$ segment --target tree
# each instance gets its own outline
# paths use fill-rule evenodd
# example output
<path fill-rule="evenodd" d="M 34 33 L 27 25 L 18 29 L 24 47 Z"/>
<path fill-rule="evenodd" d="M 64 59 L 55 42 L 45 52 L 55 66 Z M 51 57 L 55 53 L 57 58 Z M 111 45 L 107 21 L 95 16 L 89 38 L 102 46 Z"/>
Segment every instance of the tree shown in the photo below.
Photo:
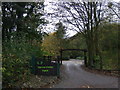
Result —
<path fill-rule="evenodd" d="M 59 55 L 59 51 L 61 47 L 60 48 L 60 43 L 57 37 L 56 36 L 56 32 L 52 33 L 51 32 L 48 36 L 44 37 L 44 40 L 42 42 L 42 46 L 45 53 L 46 51 L 45 55 L 50 55 L 55 56 Z"/>
<path fill-rule="evenodd" d="M 68 42 L 66 43 L 67 45 L 66 49 L 85 49 L 86 47 L 86 45 L 85 40 L 82 34 L 78 33 L 73 36 L 68 38 L 67 39 Z M 71 56 L 75 58 L 77 57 L 83 57 L 83 52 L 79 51 L 66 51 L 68 52 L 64 52 L 64 56 L 62 57 L 67 56 L 65 57 Z M 81 59 L 82 59 L 83 58 L 81 58 Z"/>
<path fill-rule="evenodd" d="M 102 50 L 103 63 L 104 69 L 108 69 L 106 70 L 110 69 L 115 70 L 119 70 L 120 67 L 119 62 L 119 58 L 118 60 L 119 54 L 118 56 L 119 52 L 118 52 L 120 48 L 119 47 L 119 40 L 118 36 L 119 38 L 119 32 L 120 34 L 119 30 L 120 24 L 116 23 L 111 23 L 107 22 L 107 23 L 102 24 L 99 29 L 101 29 L 100 41 L 100 45 Z"/>
<path fill-rule="evenodd" d="M 57 5 L 57 10 L 55 10 L 59 12 L 55 13 L 51 13 L 51 15 L 49 12 L 49 15 L 54 16 L 51 18 L 55 17 L 59 17 L 63 19 L 62 20 L 66 23 L 68 23 L 74 26 L 73 30 L 74 30 L 83 34 L 83 35 L 86 40 L 87 47 L 88 53 L 88 59 L 89 57 L 88 64 L 90 66 L 94 66 L 95 58 L 97 55 L 101 61 L 101 65 L 102 64 L 101 51 L 99 45 L 99 30 L 98 28 L 101 22 L 105 19 L 106 19 L 104 12 L 105 14 L 105 7 L 104 7 L 102 2 L 80 2 L 79 0 L 75 2 L 67 2 L 55 3 L 56 7 Z"/>
<path fill-rule="evenodd" d="M 120 12 L 119 14 L 120 8 L 120 2 L 116 3 L 118 2 L 109 2 L 108 5 L 109 8 L 113 11 L 116 16 L 117 14 L 117 16 L 120 20 L 120 14 L 119 16 Z M 116 10 L 117 9 L 119 10 Z"/>
<path fill-rule="evenodd" d="M 39 3 L 21 2 L 20 3 L 14 2 L 3 2 L 2 5 L 2 27 L 3 25 L 2 32 L 2 54 L 2 65 L 3 83 L 3 87 L 14 87 L 16 83 L 22 80 L 23 81 L 29 78 L 30 71 L 29 59 L 30 61 L 32 56 L 39 57 L 41 57 L 43 52 L 41 50 L 41 42 L 42 34 L 40 29 L 38 32 L 38 26 L 44 24 L 44 19 L 41 18 L 42 14 L 43 16 L 42 12 L 40 12 L 41 9 L 42 11 L 44 7 L 43 2 Z"/>
<path fill-rule="evenodd" d="M 65 37 L 66 33 L 66 29 L 65 26 L 63 26 L 62 22 L 60 22 L 56 24 L 56 30 L 57 28 L 56 32 L 56 36 L 58 40 L 58 41 L 60 44 L 61 49 L 65 48 L 66 42 L 65 40 L 66 36 Z"/>
<path fill-rule="evenodd" d="M 78 49 L 82 49 L 86 48 L 86 45 L 85 40 L 82 34 L 78 33 L 77 34 L 73 36 L 68 39 L 69 41 L 69 45 L 70 47 L 68 48 Z"/>
<path fill-rule="evenodd" d="M 25 3 L 19 2 L 21 3 L 11 2 L 3 2 L 2 5 L 2 15 L 3 13 L 2 20 L 3 24 L 2 27 L 3 25 L 2 31 L 2 35 L 3 41 L 8 40 L 12 39 L 11 38 L 11 37 L 15 37 L 13 34 L 14 33 L 18 34 L 16 35 L 16 39 L 17 38 L 22 37 L 20 36 L 24 36 L 19 34 L 22 32 L 30 35 L 28 37 L 27 35 L 25 36 L 30 38 L 31 34 L 31 32 L 35 34 L 34 37 L 36 36 L 37 39 L 39 35 L 40 37 L 40 32 L 37 31 L 37 27 L 41 24 L 39 23 L 44 23 L 44 20 L 40 18 L 43 14 L 41 12 L 37 12 L 41 9 L 43 9 L 43 3 L 27 3 L 23 2 Z M 24 16 L 25 15 L 27 16 Z M 33 23 L 34 22 L 36 23 Z"/>
<path fill-rule="evenodd" d="M 44 38 L 42 45 L 45 51 L 47 51 L 50 55 L 57 56 L 61 53 L 59 52 L 61 48 L 62 50 L 65 46 L 65 38 L 64 40 L 65 34 L 65 28 L 61 22 L 60 22 L 56 24 L 56 31 L 54 33 L 50 33 L 49 35 Z"/>
<path fill-rule="evenodd" d="M 65 28 L 61 22 L 60 22 L 56 24 L 56 29 L 57 27 L 56 33 L 57 37 L 61 39 L 65 38 L 65 33 L 66 35 Z"/>

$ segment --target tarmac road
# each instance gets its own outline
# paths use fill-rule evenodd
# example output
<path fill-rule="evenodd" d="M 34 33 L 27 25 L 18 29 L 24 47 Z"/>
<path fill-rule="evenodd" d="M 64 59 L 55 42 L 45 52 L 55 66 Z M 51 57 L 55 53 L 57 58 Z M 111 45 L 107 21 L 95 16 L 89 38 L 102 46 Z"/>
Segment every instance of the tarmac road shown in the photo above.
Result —
<path fill-rule="evenodd" d="M 59 83 L 54 85 L 52 88 L 118 88 L 118 79 L 119 78 L 110 76 L 95 74 L 96 73 L 91 73 L 84 70 L 79 66 L 85 63 L 84 62 L 83 60 L 71 60 L 69 61 L 63 61 L 63 64 L 65 68 L 64 71 L 64 75 L 65 73 L 66 78 L 65 78 L 60 82 Z"/>

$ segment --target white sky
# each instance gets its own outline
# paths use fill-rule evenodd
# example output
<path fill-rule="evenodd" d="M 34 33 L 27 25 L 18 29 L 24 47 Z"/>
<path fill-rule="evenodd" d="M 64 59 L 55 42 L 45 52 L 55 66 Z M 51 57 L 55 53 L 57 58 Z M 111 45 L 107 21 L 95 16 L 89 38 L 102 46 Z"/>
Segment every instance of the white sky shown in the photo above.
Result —
<path fill-rule="evenodd" d="M 114 0 L 112 1 L 120 2 L 120 0 Z"/>
<path fill-rule="evenodd" d="M 58 19 L 55 19 L 52 21 L 52 18 L 48 18 L 48 17 L 46 19 L 52 22 L 45 27 L 44 27 L 44 30 L 46 30 L 46 32 L 52 33 L 51 32 L 54 32 L 54 27 L 56 27 L 54 26 L 54 23 L 56 23 L 60 21 Z M 45 12 L 49 12 L 50 13 L 50 12 L 55 12 L 51 9 L 51 7 L 55 8 L 55 6 L 51 6 L 51 4 L 49 2 L 53 2 L 58 0 L 54 0 L 54 1 L 53 0 L 45 0 L 45 5 L 47 5 L 47 7 L 45 7 Z M 67 31 L 68 34 L 67 35 L 72 36 L 76 34 L 76 32 L 71 30 Z M 110 1 L 120 2 L 120 0 L 109 0 Z M 70 1 L 70 0 L 67 0 L 67 1 Z M 55 22 L 53 23 L 53 22 Z M 72 0 L 71 0 L 72 1 Z"/>

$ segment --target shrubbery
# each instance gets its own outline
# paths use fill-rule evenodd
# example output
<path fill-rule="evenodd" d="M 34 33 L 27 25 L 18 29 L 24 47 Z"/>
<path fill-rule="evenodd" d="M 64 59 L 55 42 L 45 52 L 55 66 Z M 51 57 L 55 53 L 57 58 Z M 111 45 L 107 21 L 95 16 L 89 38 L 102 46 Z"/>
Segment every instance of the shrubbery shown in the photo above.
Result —
<path fill-rule="evenodd" d="M 18 41 L 10 42 L 3 43 L 3 52 L 2 56 L 3 54 L 2 60 L 3 66 L 2 64 L 3 69 L 2 67 L 3 81 L 3 87 L 14 87 L 16 82 L 20 81 L 22 82 L 28 79 L 29 79 L 30 72 L 29 63 L 29 62 L 32 56 L 34 56 L 38 57 L 42 56 L 42 53 L 40 45 L 38 45 L 36 46 L 35 44 L 33 45 L 24 41 L 25 40 L 21 40 L 20 42 L 20 39 L 18 43 Z"/>
<path fill-rule="evenodd" d="M 106 23 L 106 25 L 105 23 L 101 29 L 101 37 L 100 41 L 102 50 L 102 57 L 103 65 L 103 69 L 110 70 L 118 70 L 120 66 L 118 63 L 118 55 L 119 47 L 118 49 L 119 43 L 118 44 L 119 40 L 118 38 L 119 32 L 119 30 L 120 24 L 112 23 Z"/>

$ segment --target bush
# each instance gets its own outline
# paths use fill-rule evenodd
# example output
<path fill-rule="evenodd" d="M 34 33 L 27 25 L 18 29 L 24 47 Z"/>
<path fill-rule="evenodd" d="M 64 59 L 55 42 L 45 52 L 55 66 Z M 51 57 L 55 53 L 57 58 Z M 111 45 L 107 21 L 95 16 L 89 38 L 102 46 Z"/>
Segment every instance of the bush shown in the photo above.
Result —
<path fill-rule="evenodd" d="M 82 56 L 78 57 L 76 57 L 76 59 L 83 60 L 84 60 L 84 57 Z"/>
<path fill-rule="evenodd" d="M 62 57 L 63 60 L 69 60 L 71 58 L 67 57 Z"/>
<path fill-rule="evenodd" d="M 101 53 L 102 52 L 103 69 L 110 70 L 118 70 L 120 66 L 119 64 L 118 66 L 118 53 L 119 49 L 118 47 L 120 43 L 118 43 L 119 41 L 118 36 L 120 33 L 120 31 L 118 27 L 120 27 L 120 24 L 114 23 L 106 23 L 106 25 L 105 23 L 101 29 L 101 33 L 100 44 L 102 45 L 100 45 L 102 49 Z"/>
<path fill-rule="evenodd" d="M 3 82 L 3 87 L 14 87 L 17 82 L 23 82 L 28 79 L 29 79 L 30 71 L 29 60 L 30 60 L 32 55 L 36 55 L 34 56 L 38 57 L 42 56 L 42 52 L 40 46 L 32 45 L 29 44 L 31 43 L 24 42 L 22 39 L 18 44 L 16 40 L 16 43 L 15 41 L 13 42 L 9 42 L 3 43 L 3 52 L 2 57 L 3 55 L 2 62 L 3 65 L 2 66 Z"/>

